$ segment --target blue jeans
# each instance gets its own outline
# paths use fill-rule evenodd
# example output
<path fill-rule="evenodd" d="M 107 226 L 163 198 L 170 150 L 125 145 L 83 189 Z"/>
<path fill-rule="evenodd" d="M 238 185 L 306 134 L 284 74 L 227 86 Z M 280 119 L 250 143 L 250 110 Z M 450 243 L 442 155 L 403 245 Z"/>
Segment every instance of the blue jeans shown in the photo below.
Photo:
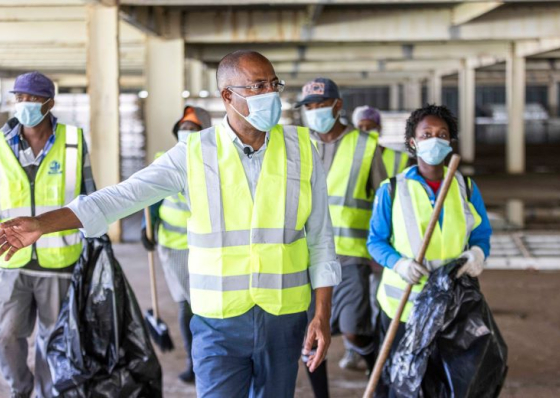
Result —
<path fill-rule="evenodd" d="M 206 318 L 195 315 L 190 323 L 193 336 L 192 353 L 196 378 L 197 397 L 202 398 L 242 398 L 246 397 L 263 398 L 289 398 L 294 396 L 300 354 L 307 322 L 306 312 L 277 316 L 267 313 L 258 306 L 254 306 L 251 310 L 240 316 L 223 319 Z"/>

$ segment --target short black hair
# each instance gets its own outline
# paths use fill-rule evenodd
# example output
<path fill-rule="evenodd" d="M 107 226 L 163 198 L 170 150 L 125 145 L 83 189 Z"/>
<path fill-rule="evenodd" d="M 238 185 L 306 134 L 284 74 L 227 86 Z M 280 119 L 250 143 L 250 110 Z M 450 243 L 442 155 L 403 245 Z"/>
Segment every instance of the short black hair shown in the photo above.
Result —
<path fill-rule="evenodd" d="M 449 130 L 450 137 L 452 141 L 458 139 L 458 128 L 457 119 L 450 109 L 443 105 L 427 104 L 424 107 L 417 109 L 411 113 L 406 123 L 405 136 L 405 145 L 409 153 L 415 157 L 416 152 L 415 149 L 410 146 L 410 139 L 415 137 L 415 132 L 418 125 L 422 120 L 428 116 L 434 116 L 439 118 L 446 122 Z"/>

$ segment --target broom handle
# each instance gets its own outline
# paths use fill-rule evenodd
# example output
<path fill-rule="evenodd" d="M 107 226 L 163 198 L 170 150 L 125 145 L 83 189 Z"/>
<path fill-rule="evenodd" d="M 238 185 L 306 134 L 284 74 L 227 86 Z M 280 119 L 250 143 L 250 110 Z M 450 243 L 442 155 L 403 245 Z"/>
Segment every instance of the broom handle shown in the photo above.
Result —
<path fill-rule="evenodd" d="M 152 302 L 153 314 L 156 320 L 159 318 L 159 313 L 157 293 L 156 282 L 155 266 L 154 255 L 154 251 L 148 251 L 149 270 L 150 274 L 151 296 Z M 146 235 L 148 240 L 152 241 L 153 236 L 151 220 L 151 216 L 149 206 L 144 211 L 146 222 Z"/>
<path fill-rule="evenodd" d="M 370 378 L 365 392 L 362 398 L 369 398 L 373 396 L 381 375 L 383 368 L 388 357 L 399 326 L 400 319 L 412 290 L 413 284 L 408 284 L 403 294 L 396 313 L 391 322 L 379 354 L 376 360 L 374 368 Z M 424 237 L 420 251 L 417 256 L 416 262 L 422 264 L 434 230 L 438 222 L 439 217 L 444 201 L 454 177 L 460 161 L 460 156 L 456 154 L 452 156 L 448 169 L 448 172 L 444 180 L 441 188 Z"/>

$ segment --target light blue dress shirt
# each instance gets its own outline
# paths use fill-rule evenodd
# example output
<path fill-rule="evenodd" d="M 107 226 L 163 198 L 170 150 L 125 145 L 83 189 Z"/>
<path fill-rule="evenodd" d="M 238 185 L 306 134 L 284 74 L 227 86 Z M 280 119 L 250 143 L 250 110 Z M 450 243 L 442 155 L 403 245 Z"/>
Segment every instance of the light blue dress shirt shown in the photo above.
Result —
<path fill-rule="evenodd" d="M 181 142 L 157 159 L 149 166 L 141 170 L 119 184 L 102 189 L 89 196 L 80 196 L 68 205 L 82 223 L 84 233 L 89 237 L 100 236 L 108 230 L 108 225 L 118 220 L 179 192 L 183 192 L 189 203 L 186 166 L 187 148 L 186 143 Z M 341 279 L 341 271 L 340 264 L 336 256 L 331 221 L 328 208 L 327 190 L 325 174 L 316 150 L 313 149 L 313 170 L 311 178 L 312 194 L 312 210 L 305 227 L 310 259 L 309 273 L 312 287 L 317 288 L 337 285 Z M 238 151 L 253 197 L 255 191 L 268 141 L 268 131 L 264 145 L 249 157 L 243 151 L 244 145 L 230 127 L 226 116 L 222 124 Z"/>

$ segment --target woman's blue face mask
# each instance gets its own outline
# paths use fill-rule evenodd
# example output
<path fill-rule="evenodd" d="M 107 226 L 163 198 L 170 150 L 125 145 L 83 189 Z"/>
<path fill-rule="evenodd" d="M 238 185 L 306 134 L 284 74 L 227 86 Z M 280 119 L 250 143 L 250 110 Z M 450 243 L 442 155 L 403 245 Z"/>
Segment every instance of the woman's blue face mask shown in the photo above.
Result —
<path fill-rule="evenodd" d="M 421 141 L 414 140 L 416 148 L 416 155 L 426 163 L 433 166 L 441 164 L 444 161 L 448 154 L 452 152 L 452 149 L 449 141 L 435 137 L 435 138 L 426 139 Z"/>

